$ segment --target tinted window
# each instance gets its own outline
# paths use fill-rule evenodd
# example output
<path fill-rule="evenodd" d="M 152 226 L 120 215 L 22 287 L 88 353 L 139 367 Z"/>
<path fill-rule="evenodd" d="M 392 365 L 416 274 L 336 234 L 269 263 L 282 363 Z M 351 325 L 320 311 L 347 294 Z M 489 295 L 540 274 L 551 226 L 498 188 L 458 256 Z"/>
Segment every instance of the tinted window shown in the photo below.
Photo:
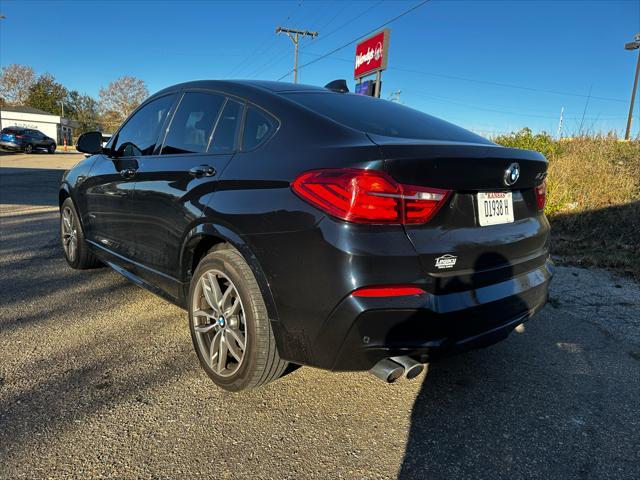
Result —
<path fill-rule="evenodd" d="M 224 96 L 192 92 L 184 95 L 171 122 L 162 150 L 162 154 L 202 153 L 206 152 L 210 137 L 224 100 Z"/>
<path fill-rule="evenodd" d="M 276 129 L 276 121 L 268 114 L 254 107 L 250 106 L 247 109 L 244 126 L 242 148 L 244 150 L 251 150 L 257 147 L 268 139 Z"/>
<path fill-rule="evenodd" d="M 134 114 L 127 122 L 118 133 L 116 142 L 114 148 L 115 156 L 119 157 L 126 156 L 130 156 L 149 155 L 153 153 L 159 130 L 163 123 L 174 98 L 170 95 L 159 98 L 148 103 Z"/>
<path fill-rule="evenodd" d="M 491 144 L 488 140 L 462 128 L 421 112 L 396 103 L 370 97 L 352 94 L 319 93 L 293 93 L 285 94 L 286 97 L 314 111 L 332 119 L 337 122 L 363 132 L 393 137 L 433 140 L 442 140 Z"/>
<path fill-rule="evenodd" d="M 225 153 L 234 151 L 239 130 L 242 114 L 243 104 L 233 100 L 228 100 L 224 107 L 223 111 L 216 126 L 208 151 L 212 153 Z"/>

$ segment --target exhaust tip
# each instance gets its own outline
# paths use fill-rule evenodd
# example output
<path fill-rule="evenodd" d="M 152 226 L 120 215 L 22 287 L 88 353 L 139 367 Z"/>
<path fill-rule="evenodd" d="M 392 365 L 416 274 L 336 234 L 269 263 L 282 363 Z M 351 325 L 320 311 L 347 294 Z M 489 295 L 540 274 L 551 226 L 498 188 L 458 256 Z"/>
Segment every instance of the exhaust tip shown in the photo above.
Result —
<path fill-rule="evenodd" d="M 414 379 L 422 373 L 424 369 L 424 365 L 420 364 L 417 364 L 405 370 L 405 374 L 407 379 L 410 380 Z"/>
<path fill-rule="evenodd" d="M 398 357 L 391 357 L 391 360 L 396 363 L 401 365 L 404 369 L 404 373 L 406 378 L 410 380 L 414 379 L 422 373 L 424 369 L 424 365 L 418 362 L 410 357 L 406 356 L 402 356 Z"/>
<path fill-rule="evenodd" d="M 376 364 L 370 371 L 374 375 L 384 381 L 388 383 L 392 383 L 402 377 L 405 372 L 405 370 L 403 366 L 389 359 L 383 359 Z"/>

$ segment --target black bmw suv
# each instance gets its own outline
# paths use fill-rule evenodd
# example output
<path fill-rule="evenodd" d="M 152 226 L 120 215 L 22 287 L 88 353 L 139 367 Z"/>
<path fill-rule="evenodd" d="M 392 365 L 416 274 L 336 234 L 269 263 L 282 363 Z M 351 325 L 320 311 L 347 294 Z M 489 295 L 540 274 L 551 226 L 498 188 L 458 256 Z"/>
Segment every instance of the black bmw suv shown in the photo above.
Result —
<path fill-rule="evenodd" d="M 38 150 L 44 150 L 51 154 L 55 153 L 56 148 L 56 144 L 54 140 L 38 130 L 14 126 L 4 128 L 0 133 L 0 148 L 5 150 L 20 151 L 28 154 Z"/>
<path fill-rule="evenodd" d="M 503 338 L 544 306 L 553 269 L 549 256 L 549 225 L 544 214 L 547 161 L 540 153 L 501 147 L 468 131 L 397 103 L 317 87 L 262 81 L 200 81 L 172 86 L 150 97 L 124 123 L 104 148 L 98 131 L 80 137 L 77 150 L 92 154 L 65 174 L 59 191 L 61 239 L 68 264 L 79 269 L 106 264 L 134 282 L 188 310 L 192 339 L 202 367 L 218 386 L 235 391 L 255 387 L 280 377 L 289 363 L 335 370 L 369 370 L 389 382 L 421 373 L 422 365 L 443 356 L 491 344 Z"/>

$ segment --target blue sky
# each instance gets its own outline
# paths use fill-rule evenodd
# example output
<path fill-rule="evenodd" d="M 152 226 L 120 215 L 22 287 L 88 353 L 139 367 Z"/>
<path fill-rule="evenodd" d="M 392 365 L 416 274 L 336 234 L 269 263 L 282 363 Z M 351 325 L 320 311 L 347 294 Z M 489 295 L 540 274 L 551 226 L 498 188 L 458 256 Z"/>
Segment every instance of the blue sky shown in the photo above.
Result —
<path fill-rule="evenodd" d="M 388 70 L 383 74 L 383 97 L 401 89 L 401 102 L 487 135 L 511 131 L 526 126 L 556 134 L 561 107 L 565 110 L 564 133 L 571 134 L 579 128 L 599 132 L 624 129 L 637 53 L 625 51 L 624 46 L 640 29 L 640 1 L 458 1 L 434 0 L 389 25 L 391 36 Z M 242 78 L 277 79 L 292 69 L 293 47 L 287 37 L 274 34 L 277 24 L 319 31 L 318 38 L 301 42 L 300 59 L 301 65 L 371 30 L 420 2 L 395 0 L 351 1 L 332 0 L 250 1 L 59 1 L 1 0 L 0 13 L 8 18 L 0 21 L 0 65 L 18 63 L 31 65 L 38 73 L 49 72 L 69 88 L 94 95 L 112 80 L 125 74 L 143 78 L 152 92 L 181 81 L 209 78 Z M 323 85 L 334 78 L 347 78 L 351 87 L 355 45 L 351 45 L 301 70 L 300 82 Z M 640 100 L 635 110 L 634 135 L 640 131 Z"/>

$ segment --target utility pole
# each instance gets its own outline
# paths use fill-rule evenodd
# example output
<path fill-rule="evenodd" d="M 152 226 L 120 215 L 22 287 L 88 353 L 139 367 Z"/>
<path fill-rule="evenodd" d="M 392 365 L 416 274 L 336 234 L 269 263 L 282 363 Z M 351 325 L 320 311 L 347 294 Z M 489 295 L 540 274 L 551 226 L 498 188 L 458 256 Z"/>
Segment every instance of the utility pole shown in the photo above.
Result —
<path fill-rule="evenodd" d="M 298 57 L 299 37 L 302 36 L 303 37 L 308 36 L 314 38 L 319 34 L 316 32 L 311 32 L 307 30 L 301 30 L 295 29 L 285 28 L 278 26 L 275 31 L 276 34 L 285 33 L 290 39 L 294 45 L 294 67 L 293 71 L 294 77 L 294 83 L 297 83 L 298 63 Z"/>
<path fill-rule="evenodd" d="M 636 67 L 635 72 L 635 77 L 632 92 L 625 135 L 625 140 L 630 140 L 631 127 L 633 112 L 635 98 L 640 68 L 640 33 L 635 34 L 635 41 L 625 44 L 625 50 L 638 50 L 638 58 Z"/>
<path fill-rule="evenodd" d="M 563 117 L 564 107 L 561 107 L 561 109 L 558 127 L 557 134 L 558 139 L 561 139 L 563 122 Z"/>
<path fill-rule="evenodd" d="M 400 100 L 401 90 L 397 90 L 397 91 L 390 94 L 388 98 L 391 102 L 400 103 L 401 103 Z"/>
<path fill-rule="evenodd" d="M 2 105 L 0 101 L 0 132 L 2 129 Z M 0 15 L 0 20 L 5 20 L 6 18 L 7 17 L 1 14 Z"/>

